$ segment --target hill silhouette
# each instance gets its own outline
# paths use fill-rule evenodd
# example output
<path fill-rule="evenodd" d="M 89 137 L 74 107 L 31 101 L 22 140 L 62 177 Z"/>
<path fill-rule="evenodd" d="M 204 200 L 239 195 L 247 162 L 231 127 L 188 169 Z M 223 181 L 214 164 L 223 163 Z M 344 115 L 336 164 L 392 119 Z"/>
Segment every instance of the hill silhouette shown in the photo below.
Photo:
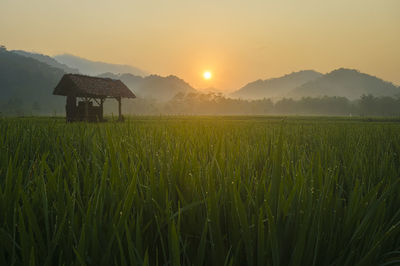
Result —
<path fill-rule="evenodd" d="M 79 73 L 79 70 L 75 68 L 72 68 L 66 65 L 59 62 L 50 56 L 37 53 L 33 53 L 20 50 L 14 50 L 10 52 L 13 52 L 20 55 L 32 58 L 43 63 L 45 63 L 53 67 L 55 67 L 61 69 L 66 73 L 70 73 L 77 74 Z"/>
<path fill-rule="evenodd" d="M 110 72 L 115 74 L 124 73 L 128 73 L 136 75 L 143 76 L 147 75 L 147 73 L 139 68 L 128 65 L 113 64 L 109 63 L 92 61 L 84 58 L 68 54 L 64 54 L 55 56 L 54 57 L 57 61 L 70 67 L 78 69 L 80 73 L 93 76 L 102 74 L 103 73 Z"/>
<path fill-rule="evenodd" d="M 64 73 L 63 69 L 56 68 L 32 58 L 8 51 L 4 49 L 0 49 L 0 111 L 12 113 L 16 114 L 21 113 L 27 113 L 33 111 L 51 113 L 55 111 L 60 113 L 64 108 L 64 99 L 52 95 L 52 91 Z"/>
<path fill-rule="evenodd" d="M 229 96 L 233 97 L 247 99 L 277 98 L 281 98 L 285 96 L 292 90 L 301 85 L 305 83 L 316 79 L 324 75 L 313 70 L 302 70 L 304 71 L 295 72 L 285 75 L 281 77 L 268 79 L 264 80 L 259 80 L 249 83 L 240 89 L 234 92 Z"/>
<path fill-rule="evenodd" d="M 8 51 L 3 47 L 0 51 L 0 112 L 14 114 L 22 114 L 37 113 L 41 114 L 64 113 L 65 99 L 52 95 L 52 92 L 54 88 L 65 73 L 78 71 L 60 63 L 49 56 L 21 51 Z M 122 74 L 104 73 L 98 76 L 122 80 L 128 86 L 140 97 L 160 101 L 167 101 L 172 98 L 178 93 L 185 93 L 197 91 L 185 81 L 177 77 L 172 75 L 165 77 L 154 75 L 144 77 L 128 73 Z"/>
<path fill-rule="evenodd" d="M 346 97 L 349 99 L 355 99 L 359 98 L 363 95 L 384 96 L 393 96 L 400 95 L 400 88 L 388 82 L 374 76 L 359 72 L 358 70 L 341 68 L 324 75 L 314 80 L 305 83 L 291 91 L 288 96 L 295 98 L 300 98 L 305 96 L 309 97 L 332 96 L 337 96 Z"/>
<path fill-rule="evenodd" d="M 104 73 L 98 76 L 102 77 L 106 77 L 115 79 L 119 79 L 123 82 L 139 97 L 163 101 L 169 100 L 179 93 L 185 93 L 196 92 L 196 90 L 189 84 L 183 80 L 173 75 L 168 76 L 164 77 L 157 75 L 151 75 L 144 77 L 139 76 L 130 74 L 122 74 L 118 75 L 110 73 Z"/>

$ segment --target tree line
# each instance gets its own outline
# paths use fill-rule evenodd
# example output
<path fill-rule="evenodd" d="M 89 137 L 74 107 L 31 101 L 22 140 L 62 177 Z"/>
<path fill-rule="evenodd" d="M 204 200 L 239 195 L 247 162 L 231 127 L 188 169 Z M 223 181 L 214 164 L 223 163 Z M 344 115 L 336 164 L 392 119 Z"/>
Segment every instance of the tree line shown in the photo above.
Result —
<path fill-rule="evenodd" d="M 171 115 L 322 115 L 345 116 L 400 116 L 400 97 L 377 97 L 370 95 L 364 95 L 359 99 L 351 101 L 344 97 L 306 97 L 296 100 L 289 98 L 285 98 L 275 101 L 270 99 L 248 100 L 228 98 L 220 94 L 210 93 L 206 94 L 198 93 L 191 93 L 187 94 L 179 93 L 168 102 L 160 102 L 155 100 L 140 98 L 133 100 L 126 100 L 123 104 L 124 114 L 141 115 L 158 115 L 162 114 Z M 56 109 L 49 108 L 47 104 L 36 101 L 29 102 L 14 97 L 0 104 L 0 114 L 7 115 L 64 115 L 64 104 L 60 104 Z M 116 101 L 108 100 L 105 106 L 105 114 L 116 113 Z"/>
<path fill-rule="evenodd" d="M 227 98 L 220 94 L 208 93 L 210 94 L 191 93 L 187 94 L 179 93 L 172 99 L 165 103 L 158 103 L 154 101 L 143 99 L 137 99 L 128 106 L 130 114 L 166 114 L 199 115 L 302 115 L 322 115 L 345 116 L 400 116 L 400 97 L 377 97 L 370 95 L 364 95 L 359 99 L 352 101 L 344 97 L 306 97 L 296 100 L 289 98 L 285 98 L 275 101 L 270 99 L 250 100 Z"/>

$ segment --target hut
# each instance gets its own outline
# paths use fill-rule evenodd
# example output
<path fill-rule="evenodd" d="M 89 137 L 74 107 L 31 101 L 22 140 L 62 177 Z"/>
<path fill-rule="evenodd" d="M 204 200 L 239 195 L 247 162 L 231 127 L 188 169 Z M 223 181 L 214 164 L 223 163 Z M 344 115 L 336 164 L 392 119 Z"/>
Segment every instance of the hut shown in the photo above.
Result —
<path fill-rule="evenodd" d="M 103 103 L 108 98 L 115 98 L 118 102 L 119 121 L 123 121 L 123 117 L 121 113 L 121 102 L 122 98 L 137 98 L 128 87 L 119 80 L 107 78 L 94 77 L 76 74 L 65 74 L 55 88 L 53 92 L 54 95 L 59 95 L 66 96 L 66 118 L 67 122 L 82 121 L 89 121 L 93 122 L 100 121 L 104 121 L 103 114 Z"/>

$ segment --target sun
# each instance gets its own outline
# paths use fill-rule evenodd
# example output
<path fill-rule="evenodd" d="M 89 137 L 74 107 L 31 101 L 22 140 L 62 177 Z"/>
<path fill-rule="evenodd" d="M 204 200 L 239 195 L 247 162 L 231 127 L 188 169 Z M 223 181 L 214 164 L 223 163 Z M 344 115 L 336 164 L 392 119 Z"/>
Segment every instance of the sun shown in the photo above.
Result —
<path fill-rule="evenodd" d="M 205 71 L 203 74 L 204 79 L 209 80 L 212 78 L 212 73 L 209 71 Z"/>

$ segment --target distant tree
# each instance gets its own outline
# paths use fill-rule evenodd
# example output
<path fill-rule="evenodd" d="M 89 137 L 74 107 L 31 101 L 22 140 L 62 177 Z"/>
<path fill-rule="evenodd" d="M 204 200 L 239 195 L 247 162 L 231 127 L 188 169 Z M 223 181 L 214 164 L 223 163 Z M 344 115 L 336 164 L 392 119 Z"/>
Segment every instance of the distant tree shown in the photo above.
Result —
<path fill-rule="evenodd" d="M 362 95 L 362 96 L 359 103 L 360 114 L 364 116 L 373 115 L 375 115 L 377 98 L 370 94 L 368 95 Z"/>
<path fill-rule="evenodd" d="M 298 114 L 299 112 L 299 110 L 298 105 L 299 101 L 296 101 L 290 98 L 283 98 L 275 103 L 274 108 L 275 113 L 280 114 Z"/>
<path fill-rule="evenodd" d="M 22 115 L 23 113 L 23 102 L 20 98 L 16 97 L 11 97 L 6 104 L 6 111 L 9 113 L 18 115 Z"/>
<path fill-rule="evenodd" d="M 32 110 L 36 112 L 40 112 L 41 111 L 41 107 L 39 103 L 36 101 L 34 102 L 33 102 L 32 106 Z"/>

